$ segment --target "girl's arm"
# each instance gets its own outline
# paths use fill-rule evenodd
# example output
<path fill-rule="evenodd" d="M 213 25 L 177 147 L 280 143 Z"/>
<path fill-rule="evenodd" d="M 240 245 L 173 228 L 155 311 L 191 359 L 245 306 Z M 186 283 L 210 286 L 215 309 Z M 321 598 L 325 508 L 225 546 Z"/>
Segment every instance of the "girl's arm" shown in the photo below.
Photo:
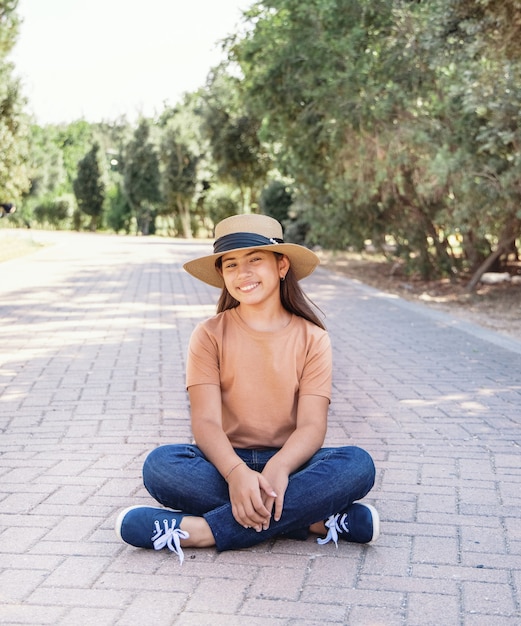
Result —
<path fill-rule="evenodd" d="M 191 418 L 192 432 L 198 446 L 209 460 L 225 478 L 234 464 L 240 461 L 222 428 L 221 413 L 221 394 L 220 389 L 217 385 L 209 384 L 199 384 L 188 388 L 191 410 Z"/>
<path fill-rule="evenodd" d="M 307 462 L 323 445 L 327 428 L 327 417 L 329 405 L 329 399 L 323 396 L 311 395 L 304 395 L 299 398 L 297 417 L 297 427 L 280 450 L 267 464 L 262 473 L 273 487 L 278 496 L 264 496 L 264 502 L 267 509 L 271 510 L 275 504 L 274 518 L 277 522 L 281 517 L 285 493 L 290 475 Z"/>
<path fill-rule="evenodd" d="M 217 385 L 209 384 L 192 385 L 188 389 L 191 407 L 191 418 L 192 430 L 196 443 L 206 457 L 217 469 L 228 483 L 233 514 L 237 522 L 246 527 L 250 527 L 260 530 L 269 524 L 271 508 L 268 510 L 264 504 L 263 497 L 275 498 L 275 493 L 272 487 L 264 476 L 248 468 L 235 452 L 222 427 L 221 408 L 221 394 L 220 389 Z"/>

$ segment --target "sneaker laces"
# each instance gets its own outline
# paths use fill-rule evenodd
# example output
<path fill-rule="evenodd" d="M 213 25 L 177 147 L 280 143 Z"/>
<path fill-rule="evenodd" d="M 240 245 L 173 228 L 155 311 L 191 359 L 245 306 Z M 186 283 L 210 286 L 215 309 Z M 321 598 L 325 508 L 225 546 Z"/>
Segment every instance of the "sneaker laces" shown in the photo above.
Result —
<path fill-rule="evenodd" d="M 347 515 L 346 513 L 342 514 L 338 513 L 330 516 L 325 522 L 325 525 L 328 530 L 326 537 L 322 539 L 318 537 L 317 543 L 321 545 L 327 544 L 328 542 L 332 540 L 338 549 L 338 533 L 349 533 Z"/>
<path fill-rule="evenodd" d="M 154 521 L 156 531 L 151 538 L 155 550 L 160 550 L 166 546 L 179 557 L 180 564 L 182 564 L 184 560 L 184 554 L 180 544 L 180 540 L 189 538 L 189 533 L 178 528 L 175 528 L 176 520 L 172 519 L 170 527 L 168 524 L 168 520 L 163 519 L 164 528 L 162 528 L 158 520 Z"/>

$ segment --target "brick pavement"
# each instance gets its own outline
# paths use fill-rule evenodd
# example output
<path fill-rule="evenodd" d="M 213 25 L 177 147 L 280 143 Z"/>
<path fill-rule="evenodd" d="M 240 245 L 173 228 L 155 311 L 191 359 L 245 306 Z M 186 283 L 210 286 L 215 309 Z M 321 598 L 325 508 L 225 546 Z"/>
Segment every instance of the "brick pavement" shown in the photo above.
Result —
<path fill-rule="evenodd" d="M 335 381 L 327 444 L 359 444 L 372 452 L 378 467 L 377 484 L 369 499 L 382 513 L 382 537 L 376 545 L 332 544 L 279 540 L 248 550 L 218 554 L 211 550 L 187 550 L 183 567 L 172 553 L 142 551 L 119 543 L 112 532 L 115 515 L 122 506 L 151 501 L 140 482 L 141 465 L 149 449 L 162 443 L 189 440 L 187 396 L 183 388 L 184 354 L 193 324 L 213 312 L 217 291 L 197 282 L 180 270 L 182 261 L 208 249 L 208 244 L 87 234 L 35 234 L 56 243 L 27 257 L 0 264 L 0 481 L 0 624 L 119 625 L 147 623 L 181 626 L 205 625 L 300 626 L 339 624 L 354 626 L 516 626 L 520 624 L 521 554 L 521 465 L 520 461 L 521 343 L 320 270 L 303 284 L 325 312 L 334 347 Z"/>

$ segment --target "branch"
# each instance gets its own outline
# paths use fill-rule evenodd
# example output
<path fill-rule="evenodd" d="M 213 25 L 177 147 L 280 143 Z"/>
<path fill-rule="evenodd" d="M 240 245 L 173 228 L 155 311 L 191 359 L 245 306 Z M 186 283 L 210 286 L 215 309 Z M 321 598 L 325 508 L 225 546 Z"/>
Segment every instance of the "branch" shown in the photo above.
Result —
<path fill-rule="evenodd" d="M 521 220 L 514 218 L 505 228 L 503 235 L 498 243 L 496 250 L 490 254 L 474 273 L 467 287 L 467 292 L 472 292 L 474 291 L 482 276 L 504 252 L 508 250 L 510 246 L 517 238 L 521 233 Z"/>

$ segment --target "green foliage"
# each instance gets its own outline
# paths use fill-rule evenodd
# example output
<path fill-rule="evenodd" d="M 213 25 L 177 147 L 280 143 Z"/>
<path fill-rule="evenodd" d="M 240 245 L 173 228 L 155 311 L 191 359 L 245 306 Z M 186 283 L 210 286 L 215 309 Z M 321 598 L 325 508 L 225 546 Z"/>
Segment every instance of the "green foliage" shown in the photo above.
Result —
<path fill-rule="evenodd" d="M 387 254 L 389 239 L 411 272 L 430 278 L 482 271 L 488 262 L 504 263 L 521 233 L 521 0 L 432 0 L 428 2 L 393 0 L 269 0 L 256 2 L 246 14 L 246 29 L 228 41 L 229 63 L 214 69 L 205 88 L 186 96 L 178 106 L 166 108 L 156 121 L 141 119 L 134 130 L 125 123 L 91 125 L 82 120 L 64 127 L 31 128 L 28 159 L 19 90 L 4 59 L 16 30 L 15 0 L 0 5 L 6 12 L 0 27 L 0 191 L 18 197 L 27 191 L 27 172 L 33 185 L 18 216 L 30 222 L 32 207 L 45 204 L 71 190 L 79 163 L 95 141 L 100 142 L 100 170 L 107 169 L 107 225 L 117 231 L 127 231 L 136 220 L 141 233 L 152 232 L 156 215 L 186 237 L 211 231 L 215 222 L 233 213 L 261 210 L 284 222 L 287 239 L 326 247 L 363 249 L 367 240 Z M 79 228 L 81 213 L 73 214 Z"/>
<path fill-rule="evenodd" d="M 471 36 L 471 40 L 481 42 L 486 48 L 488 53 L 501 58 L 515 59 L 519 60 L 521 56 L 521 0 L 456 0 L 448 6 L 451 17 L 451 23 L 466 29 Z"/>
<path fill-rule="evenodd" d="M 93 143 L 91 150 L 78 162 L 77 177 L 74 182 L 73 187 L 79 209 L 91 218 L 89 229 L 95 231 L 101 221 L 105 198 L 104 164 L 100 156 L 100 147 L 98 143 Z"/>
<path fill-rule="evenodd" d="M 157 149 L 151 138 L 150 122 L 145 119 L 141 119 L 130 141 L 126 147 L 124 158 L 123 186 L 125 195 L 137 221 L 139 231 L 144 235 L 148 235 L 153 230 L 157 207 L 161 201 L 159 161 Z"/>
<path fill-rule="evenodd" d="M 271 159 L 259 136 L 260 119 L 239 105 L 237 100 L 238 80 L 216 71 L 208 88 L 205 105 L 203 129 L 209 141 L 212 158 L 216 165 L 216 175 L 221 182 L 230 184 L 238 188 L 241 194 L 241 213 L 257 209 L 257 196 L 264 183 L 271 165 Z"/>
<path fill-rule="evenodd" d="M 294 226 L 306 234 L 306 241 L 332 247 L 362 247 L 368 238 L 381 247 L 390 234 L 409 265 L 427 278 L 442 274 L 452 275 L 479 262 L 486 239 L 507 240 L 519 234 L 519 187 L 515 182 L 519 166 L 520 80 L 516 53 L 499 44 L 503 34 L 511 42 L 520 28 L 520 2 L 441 0 L 425 3 L 360 0 L 356 1 L 314 0 L 303 4 L 295 0 L 260 1 L 249 11 L 250 31 L 230 44 L 230 57 L 240 65 L 244 78 L 240 87 L 244 106 L 261 120 L 260 135 L 273 145 L 277 168 L 295 182 Z M 455 233 L 463 242 L 457 249 L 450 242 Z"/>
<path fill-rule="evenodd" d="M 205 209 L 205 214 L 209 217 L 212 224 L 213 225 L 226 218 L 241 212 L 241 201 L 239 193 L 234 193 L 234 188 L 227 185 L 217 185 L 210 190 L 206 195 L 204 203 Z"/>
<path fill-rule="evenodd" d="M 43 198 L 50 195 L 58 195 L 67 189 L 69 177 L 64 165 L 64 152 L 59 142 L 56 130 L 51 127 L 45 128 L 32 124 L 30 128 L 29 139 L 30 143 L 29 170 L 31 185 L 27 198 Z M 70 180 L 74 180 L 77 172 L 77 162 L 74 175 Z M 81 156 L 85 154 L 87 147 Z"/>
<path fill-rule="evenodd" d="M 29 181 L 26 163 L 28 149 L 26 136 L 27 132 L 26 121 L 22 111 L 22 101 L 19 91 L 19 86 L 9 75 L 9 70 L 0 60 L 0 198 L 4 201 L 12 202 L 16 204 L 29 187 Z"/>
<path fill-rule="evenodd" d="M 46 227 L 61 228 L 67 227 L 70 223 L 74 209 L 74 204 L 73 199 L 67 196 L 55 198 L 49 198 L 38 204 L 34 207 L 33 212 L 34 217 L 39 224 Z"/>
<path fill-rule="evenodd" d="M 274 218 L 283 223 L 288 219 L 289 210 L 293 202 L 293 198 L 292 193 L 285 182 L 278 180 L 273 180 L 262 190 L 259 202 L 261 212 Z"/>
<path fill-rule="evenodd" d="M 19 18 L 16 12 L 18 4 L 18 0 L 0 0 L 0 59 L 4 59 L 7 54 L 11 51 L 15 44 L 18 33 L 19 25 Z"/>
<path fill-rule="evenodd" d="M 123 231 L 127 234 L 131 232 L 132 216 L 132 210 L 120 184 L 117 184 L 109 189 L 107 193 L 106 225 L 117 233 Z"/>
<path fill-rule="evenodd" d="M 29 187 L 28 175 L 26 166 L 27 152 L 27 123 L 23 112 L 24 100 L 21 94 L 19 81 L 13 77 L 13 66 L 5 58 L 15 44 L 18 32 L 19 20 L 16 11 L 18 0 L 1 0 L 0 5 L 0 201 L 17 204 Z"/>
<path fill-rule="evenodd" d="M 60 149 L 62 153 L 63 165 L 65 169 L 68 181 L 72 184 L 76 177 L 78 164 L 90 148 L 95 141 L 99 142 L 94 132 L 94 127 L 85 120 L 79 120 L 66 125 L 52 126 L 48 127 L 49 135 Z"/>
<path fill-rule="evenodd" d="M 161 145 L 161 162 L 163 167 L 162 184 L 164 203 L 162 213 L 175 216 L 181 226 L 180 230 L 185 238 L 192 238 L 191 212 L 192 202 L 197 187 L 197 171 L 198 157 L 190 151 L 187 145 L 180 140 L 179 133 L 173 127 L 165 132 Z"/>

